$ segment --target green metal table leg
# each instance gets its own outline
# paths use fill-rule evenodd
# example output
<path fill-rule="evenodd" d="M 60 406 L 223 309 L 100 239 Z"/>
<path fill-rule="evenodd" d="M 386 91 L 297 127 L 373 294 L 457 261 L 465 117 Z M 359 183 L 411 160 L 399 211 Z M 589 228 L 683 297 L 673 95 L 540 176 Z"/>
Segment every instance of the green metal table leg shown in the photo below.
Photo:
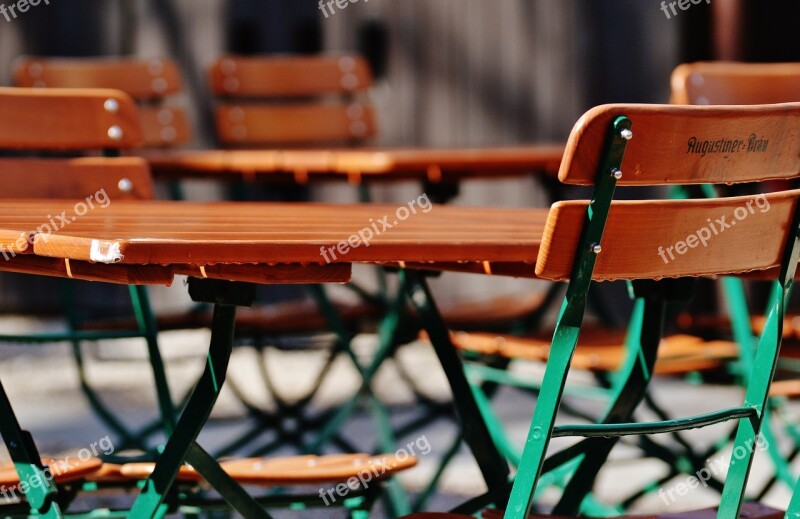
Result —
<path fill-rule="evenodd" d="M 130 518 L 153 518 L 162 511 L 165 498 L 175 480 L 178 470 L 192 450 L 198 434 L 208 419 L 224 382 L 233 344 L 236 308 L 235 304 L 246 305 L 251 304 L 255 292 L 240 293 L 238 288 L 245 285 L 190 279 L 190 294 L 196 288 L 201 295 L 212 298 L 206 301 L 215 303 L 207 365 L 160 457 L 152 474 L 146 481 L 129 514 Z M 267 514 L 259 509 L 259 513 L 255 513 L 250 498 L 242 502 L 242 495 L 222 496 L 231 499 L 233 505 L 241 506 L 240 512 L 247 518 L 267 518 Z M 203 456 L 194 451 L 194 458 Z"/>
<path fill-rule="evenodd" d="M 453 395 L 453 402 L 462 425 L 462 436 L 470 449 L 479 467 L 490 492 L 498 492 L 495 496 L 495 504 L 500 507 L 505 505 L 507 498 L 507 484 L 510 473 L 507 461 L 500 453 L 493 441 L 488 428 L 481 418 L 480 408 L 475 400 L 456 349 L 450 338 L 450 332 L 444 323 L 428 287 L 423 274 L 418 272 L 401 270 L 400 275 L 409 297 L 428 335 L 447 378 Z"/>
<path fill-rule="evenodd" d="M 158 345 L 158 331 L 146 286 L 139 285 L 129 286 L 130 295 L 140 333 L 146 339 L 150 364 L 152 369 L 159 408 L 164 430 L 167 436 L 173 432 L 176 420 L 175 411 L 168 384 L 163 360 Z"/>

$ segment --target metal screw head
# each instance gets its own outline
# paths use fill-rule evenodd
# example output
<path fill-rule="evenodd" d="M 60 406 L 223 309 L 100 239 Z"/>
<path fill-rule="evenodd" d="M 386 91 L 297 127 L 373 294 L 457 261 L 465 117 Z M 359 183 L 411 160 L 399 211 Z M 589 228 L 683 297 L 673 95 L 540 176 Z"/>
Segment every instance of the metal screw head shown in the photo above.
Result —
<path fill-rule="evenodd" d="M 115 125 L 111 127 L 110 127 L 108 131 L 108 137 L 116 141 L 120 140 L 123 136 L 123 131 L 119 126 Z"/>
<path fill-rule="evenodd" d="M 118 183 L 118 187 L 121 192 L 128 193 L 132 192 L 133 188 L 133 184 L 131 180 L 127 178 L 121 178 Z"/>
<path fill-rule="evenodd" d="M 624 129 L 620 131 L 620 136 L 627 141 L 627 140 L 631 140 L 633 137 L 633 132 L 628 129 Z"/>
<path fill-rule="evenodd" d="M 600 244 L 598 243 L 592 243 L 590 246 L 590 251 L 595 254 L 599 254 L 602 252 L 602 248 Z"/>
<path fill-rule="evenodd" d="M 623 176 L 623 174 L 621 170 L 617 168 L 612 168 L 611 173 L 613 177 L 617 180 L 620 180 Z"/>
<path fill-rule="evenodd" d="M 119 103 L 116 99 L 110 98 L 104 102 L 104 108 L 107 112 L 112 113 L 117 113 L 119 109 Z"/>

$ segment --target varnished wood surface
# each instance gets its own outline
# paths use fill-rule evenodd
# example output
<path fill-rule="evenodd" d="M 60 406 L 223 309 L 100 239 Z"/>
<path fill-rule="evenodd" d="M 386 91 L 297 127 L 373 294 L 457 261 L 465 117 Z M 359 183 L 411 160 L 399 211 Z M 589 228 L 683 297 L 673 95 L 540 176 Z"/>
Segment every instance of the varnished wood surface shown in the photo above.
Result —
<path fill-rule="evenodd" d="M 557 173 L 563 153 L 563 145 L 543 145 L 508 148 L 460 149 L 436 149 L 430 148 L 404 149 L 339 150 L 227 150 L 145 153 L 141 155 L 150 162 L 154 175 L 162 177 L 207 177 L 229 179 L 259 176 L 259 180 L 304 183 L 311 177 L 317 177 L 347 180 L 356 183 L 362 180 L 392 181 L 413 178 L 422 178 L 434 182 L 456 178 L 473 177 L 491 178 L 544 172 Z"/>
<path fill-rule="evenodd" d="M 94 89 L 36 89 L 0 87 L 0 149 L 60 149 L 83 150 L 95 148 L 133 148 L 141 143 L 139 115 L 132 99 L 121 91 Z"/>
<path fill-rule="evenodd" d="M 155 149 L 164 148 L 172 148 L 191 141 L 193 134 L 186 111 L 180 107 L 154 106 L 142 106 L 139 110 L 143 140 L 142 147 Z"/>
<path fill-rule="evenodd" d="M 0 181 L 2 185 L 0 192 L 0 199 L 38 198 L 59 199 L 73 199 L 72 204 L 93 195 L 107 196 L 109 200 L 137 200 L 152 199 L 154 195 L 154 188 L 148 165 L 143 159 L 134 157 L 106 158 L 102 156 L 70 159 L 0 158 Z"/>
<path fill-rule="evenodd" d="M 594 273 L 594 279 L 603 280 L 715 275 L 773 269 L 780 265 L 783 248 L 800 191 L 787 191 L 766 195 L 700 200 L 617 201 L 612 204 Z M 569 277 L 588 203 L 584 201 L 557 202 L 551 209 L 536 268 L 536 276 L 560 281 Z M 708 236 L 705 246 L 699 238 L 698 232 Z M 738 220 L 736 213 L 746 217 Z"/>
<path fill-rule="evenodd" d="M 227 97 L 263 98 L 268 97 L 309 97 L 330 94 L 347 94 L 370 88 L 373 82 L 368 64 L 362 57 L 354 55 L 325 55 L 319 56 L 244 57 L 240 56 L 222 56 L 211 65 L 209 72 L 210 87 L 214 95 Z"/>
<path fill-rule="evenodd" d="M 730 62 L 698 62 L 679 65 L 673 72 L 671 79 L 672 96 L 670 101 L 676 104 L 701 105 L 737 105 L 800 102 L 800 63 L 752 63 Z"/>
<path fill-rule="evenodd" d="M 242 147 L 336 143 L 351 143 L 364 141 L 374 137 L 377 131 L 375 112 L 371 105 L 360 104 L 305 103 L 286 105 L 250 104 L 226 104 L 216 107 L 215 116 L 218 140 L 224 145 Z"/>
<path fill-rule="evenodd" d="M 166 202 L 130 202 L 120 201 L 86 214 L 55 234 L 37 235 L 34 240 L 34 252 L 39 255 L 92 261 L 112 262 L 117 259 L 126 264 L 305 263 L 325 264 L 320 248 L 335 248 L 328 256 L 332 262 L 476 261 L 535 262 L 547 211 L 437 206 L 425 213 L 420 209 L 403 221 L 396 218 L 397 206 L 371 205 L 206 203 Z M 9 201 L 0 207 L 0 229 L 36 234 L 35 230 L 53 207 L 52 203 L 29 201 Z M 379 230 L 367 245 L 351 248 L 345 255 L 336 248 L 365 229 Z M 382 220 L 393 227 L 384 230 Z"/>
<path fill-rule="evenodd" d="M 598 164 L 613 122 L 618 117 L 625 115 L 632 121 L 633 137 L 628 143 L 622 169 L 623 175 L 619 185 L 644 185 L 751 182 L 760 180 L 796 178 L 800 173 L 800 103 L 779 105 L 733 106 L 605 105 L 591 109 L 577 122 L 569 139 L 559 173 L 560 181 L 571 184 L 592 185 L 596 179 Z"/>
<path fill-rule="evenodd" d="M 160 99 L 180 91 L 182 87 L 180 72 L 175 62 L 169 59 L 88 58 L 83 59 L 65 58 L 21 57 L 15 64 L 13 75 L 15 85 L 19 87 L 58 88 L 101 88 L 122 90 L 137 100 L 151 100 Z"/>

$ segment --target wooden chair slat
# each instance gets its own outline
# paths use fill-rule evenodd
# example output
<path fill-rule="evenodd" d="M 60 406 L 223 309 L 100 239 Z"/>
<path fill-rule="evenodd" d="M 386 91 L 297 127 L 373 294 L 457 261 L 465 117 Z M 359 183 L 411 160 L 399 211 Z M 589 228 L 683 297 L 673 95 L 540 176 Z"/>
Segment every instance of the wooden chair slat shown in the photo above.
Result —
<path fill-rule="evenodd" d="M 312 144 L 364 141 L 374 136 L 377 130 L 374 110 L 370 105 L 357 104 L 323 104 L 284 105 L 279 106 L 267 105 L 223 105 L 216 108 L 216 122 L 218 137 L 223 144 L 233 146 Z"/>
<path fill-rule="evenodd" d="M 770 269 L 779 266 L 788 230 L 800 191 L 788 191 L 765 195 L 703 200 L 667 200 L 621 201 L 612 204 L 594 274 L 595 280 L 634 279 L 731 274 Z M 588 204 L 585 200 L 554 203 L 548 219 L 536 268 L 536 275 L 546 279 L 561 280 L 569 278 Z"/>
<path fill-rule="evenodd" d="M 800 63 L 750 63 L 728 62 L 699 62 L 680 65 L 674 70 L 671 79 L 672 95 L 671 102 L 677 104 L 700 105 L 738 105 L 800 102 Z"/>
<path fill-rule="evenodd" d="M 369 89 L 374 82 L 368 65 L 362 57 L 353 55 L 337 56 L 269 57 L 243 57 L 231 56 L 223 57 L 214 62 L 209 71 L 210 86 L 213 94 L 218 96 L 259 98 L 264 97 L 313 97 L 329 94 L 348 94 Z"/>
<path fill-rule="evenodd" d="M 0 158 L 0 177 L 4 186 L 0 193 L 0 199 L 46 198 L 51 199 L 69 199 L 80 200 L 100 192 L 111 200 L 146 200 L 154 198 L 154 187 L 147 163 L 142 159 L 133 157 L 106 158 L 102 157 L 88 157 L 72 159 L 34 159 Z"/>
<path fill-rule="evenodd" d="M 57 88 L 102 88 L 122 90 L 137 100 L 147 101 L 160 99 L 179 92 L 182 87 L 180 72 L 175 62 L 169 59 L 103 59 L 99 58 L 81 59 L 72 59 L 24 57 L 16 61 L 13 74 L 15 86 L 22 87 Z"/>
<path fill-rule="evenodd" d="M 34 149 L 38 150 L 55 149 L 81 150 L 103 148 L 130 148 L 138 146 L 141 142 L 139 115 L 132 99 L 121 91 L 96 89 L 33 89 L 0 87 L 0 148 L 13 149 Z"/>
<path fill-rule="evenodd" d="M 69 260 L 69 267 L 64 259 L 44 257 L 31 254 L 20 254 L 15 256 L 0 256 L 0 270 L 4 271 L 43 276 L 67 278 L 116 284 L 134 285 L 170 285 L 174 277 L 171 267 L 158 265 L 109 265 L 85 261 Z"/>
<path fill-rule="evenodd" d="M 143 106 L 139 108 L 142 128 L 143 146 L 147 148 L 172 148 L 189 142 L 192 138 L 192 131 L 186 111 L 178 107 Z"/>
<path fill-rule="evenodd" d="M 741 107 L 700 107 L 649 105 L 604 105 L 590 110 L 578 121 L 569 139 L 558 178 L 566 184 L 593 185 L 597 172 L 599 158 L 607 139 L 610 125 L 617 117 L 624 115 L 633 121 L 633 137 L 628 144 L 622 168 L 621 185 L 693 184 L 704 183 L 732 183 L 794 178 L 800 175 L 800 104 L 785 104 Z"/>

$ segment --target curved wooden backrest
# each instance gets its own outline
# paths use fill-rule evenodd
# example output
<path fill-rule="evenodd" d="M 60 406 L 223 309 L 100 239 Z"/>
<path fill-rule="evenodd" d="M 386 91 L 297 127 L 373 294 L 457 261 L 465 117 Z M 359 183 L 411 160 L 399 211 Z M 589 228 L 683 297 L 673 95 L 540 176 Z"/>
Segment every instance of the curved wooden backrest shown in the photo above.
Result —
<path fill-rule="evenodd" d="M 82 150 L 96 148 L 131 148 L 137 146 L 142 142 L 139 115 L 133 100 L 126 94 L 117 90 L 87 89 L 36 89 L 0 87 L 0 149 L 57 149 Z"/>
<path fill-rule="evenodd" d="M 597 280 L 634 279 L 731 274 L 774 269 L 780 264 L 800 191 L 795 190 L 762 195 L 721 199 L 618 201 L 612 203 L 593 277 Z M 549 214 L 536 266 L 536 276 L 553 280 L 569 279 L 588 205 L 588 201 L 567 201 L 554 204 Z"/>
<path fill-rule="evenodd" d="M 633 137 L 628 143 L 622 167 L 623 175 L 619 185 L 642 185 L 752 182 L 761 180 L 794 178 L 800 175 L 800 103 L 777 105 L 741 106 L 605 105 L 591 109 L 577 122 L 569 138 L 558 178 L 568 184 L 591 185 L 595 182 L 599 162 L 613 122 L 619 116 L 627 116 L 632 122 Z"/>
<path fill-rule="evenodd" d="M 151 148 L 169 148 L 185 144 L 192 140 L 192 132 L 187 113 L 182 107 L 162 106 L 160 102 L 170 95 L 180 92 L 182 88 L 180 72 L 175 62 L 169 59 L 94 58 L 76 59 L 24 57 L 17 60 L 14 70 L 15 85 L 21 87 L 52 88 L 109 88 L 123 91 L 144 104 L 140 107 L 143 147 Z"/>
<path fill-rule="evenodd" d="M 275 145 L 296 145 L 308 143 L 328 143 L 361 141 L 373 137 L 376 132 L 376 120 L 373 106 L 354 103 L 349 105 L 319 103 L 286 105 L 229 104 L 218 106 L 215 113 L 218 138 L 223 145 L 236 146 Z"/>
<path fill-rule="evenodd" d="M 373 80 L 368 64 L 362 57 L 352 55 L 328 56 L 244 57 L 229 56 L 218 59 L 211 67 L 209 73 L 211 91 L 223 101 L 216 108 L 217 135 L 221 144 L 239 147 L 281 145 L 285 146 L 316 145 L 336 143 L 357 143 L 373 137 L 376 132 L 376 120 L 373 108 L 363 97 L 353 97 L 373 86 Z"/>
<path fill-rule="evenodd" d="M 22 57 L 16 61 L 13 74 L 15 85 L 21 87 L 78 88 L 105 88 L 122 90 L 135 99 L 142 101 L 158 100 L 181 91 L 182 87 L 180 72 L 175 62 L 169 59 L 142 59 L 98 58 L 78 59 Z"/>
<path fill-rule="evenodd" d="M 154 188 L 148 164 L 144 159 L 133 157 L 107 158 L 103 156 L 71 159 L 0 158 L 0 181 L 3 187 L 0 191 L 0 199 L 80 199 L 101 192 L 111 200 L 150 200 L 154 198 Z"/>
<path fill-rule="evenodd" d="M 776 64 L 725 62 L 698 62 L 678 66 L 673 72 L 671 80 L 672 95 L 671 102 L 677 104 L 704 105 L 732 105 L 800 102 L 800 63 L 782 63 Z"/>
<path fill-rule="evenodd" d="M 353 55 L 335 56 L 247 57 L 228 56 L 219 58 L 210 66 L 209 75 L 211 89 L 214 95 L 225 97 L 266 98 L 313 97 L 331 94 L 349 94 L 369 89 L 373 83 L 372 75 L 368 64 L 362 57 Z"/>

